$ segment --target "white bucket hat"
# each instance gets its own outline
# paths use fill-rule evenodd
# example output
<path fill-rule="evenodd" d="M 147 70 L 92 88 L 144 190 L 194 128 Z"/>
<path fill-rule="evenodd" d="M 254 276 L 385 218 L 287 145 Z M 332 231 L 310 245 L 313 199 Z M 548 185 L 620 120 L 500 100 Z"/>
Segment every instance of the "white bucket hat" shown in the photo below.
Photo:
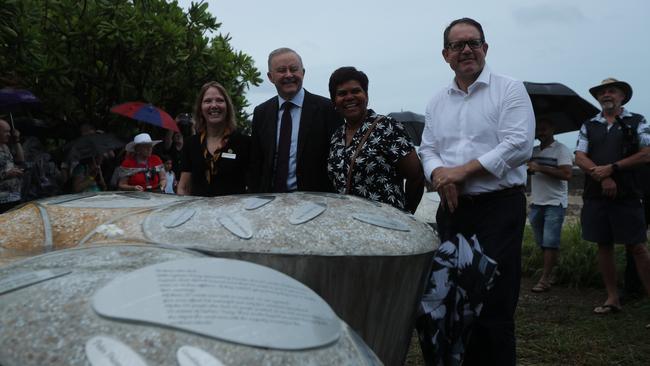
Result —
<path fill-rule="evenodd" d="M 135 146 L 138 145 L 143 144 L 147 144 L 153 146 L 163 141 L 161 140 L 152 140 L 149 134 L 147 133 L 142 133 L 135 136 L 132 142 L 130 142 L 126 145 L 125 149 L 127 152 L 131 152 L 131 153 L 135 151 Z"/>

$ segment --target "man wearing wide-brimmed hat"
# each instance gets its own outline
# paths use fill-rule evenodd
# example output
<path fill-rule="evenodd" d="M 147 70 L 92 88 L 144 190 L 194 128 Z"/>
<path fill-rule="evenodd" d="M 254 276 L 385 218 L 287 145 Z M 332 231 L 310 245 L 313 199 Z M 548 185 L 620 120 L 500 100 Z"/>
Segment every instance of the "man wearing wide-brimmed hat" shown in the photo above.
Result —
<path fill-rule="evenodd" d="M 643 205 L 641 201 L 642 191 L 637 178 L 638 168 L 645 163 L 650 155 L 650 126 L 642 115 L 632 113 L 623 107 L 632 97 L 632 87 L 627 83 L 610 77 L 589 90 L 601 106 L 602 112 L 584 123 L 580 131 L 576 151 L 576 163 L 585 173 L 585 186 L 583 194 L 583 206 L 581 215 L 583 239 L 598 243 L 598 258 L 599 266 L 607 292 L 607 298 L 604 304 L 595 308 L 593 313 L 604 314 L 620 311 L 620 303 L 616 283 L 616 273 L 613 243 L 625 244 L 626 250 L 634 257 L 640 279 L 650 294 L 650 254 L 646 246 L 646 229 Z"/>

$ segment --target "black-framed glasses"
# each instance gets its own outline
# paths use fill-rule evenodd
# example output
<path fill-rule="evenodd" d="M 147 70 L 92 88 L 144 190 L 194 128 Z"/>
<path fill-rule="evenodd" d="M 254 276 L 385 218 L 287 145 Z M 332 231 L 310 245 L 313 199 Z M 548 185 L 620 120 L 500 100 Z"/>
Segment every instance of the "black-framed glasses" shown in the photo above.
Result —
<path fill-rule="evenodd" d="M 484 41 L 480 39 L 471 39 L 473 40 L 461 41 L 450 42 L 447 44 L 447 48 L 452 51 L 456 52 L 461 51 L 465 48 L 466 44 L 472 50 L 480 48 L 484 43 Z"/>

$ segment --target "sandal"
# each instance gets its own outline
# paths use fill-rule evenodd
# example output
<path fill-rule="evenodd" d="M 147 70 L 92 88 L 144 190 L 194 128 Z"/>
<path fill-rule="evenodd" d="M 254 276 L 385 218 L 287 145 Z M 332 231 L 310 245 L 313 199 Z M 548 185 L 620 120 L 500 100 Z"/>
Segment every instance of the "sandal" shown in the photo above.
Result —
<path fill-rule="evenodd" d="M 551 285 L 549 283 L 540 281 L 536 285 L 532 287 L 531 291 L 535 293 L 541 293 L 549 291 L 551 289 Z"/>
<path fill-rule="evenodd" d="M 620 312 L 622 309 L 620 306 L 612 304 L 604 304 L 593 309 L 593 313 L 599 315 L 604 315 L 616 313 Z"/>

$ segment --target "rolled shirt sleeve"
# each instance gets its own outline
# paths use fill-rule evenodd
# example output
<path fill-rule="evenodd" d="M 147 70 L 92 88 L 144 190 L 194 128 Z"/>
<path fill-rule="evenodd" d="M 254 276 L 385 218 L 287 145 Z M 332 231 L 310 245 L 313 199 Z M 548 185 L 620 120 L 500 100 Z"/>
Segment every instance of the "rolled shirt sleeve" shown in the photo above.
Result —
<path fill-rule="evenodd" d="M 587 130 L 585 124 L 583 124 L 580 129 L 579 131 L 578 138 L 575 151 L 578 152 L 588 153 L 588 146 L 589 144 L 587 136 Z"/>
<path fill-rule="evenodd" d="M 496 147 L 479 157 L 478 160 L 485 169 L 498 178 L 503 178 L 508 171 L 521 165 L 530 159 L 533 147 L 535 118 L 531 102 L 523 84 L 519 82 L 512 82 L 507 88 L 503 106 L 498 119 L 498 137 L 500 141 Z"/>
<path fill-rule="evenodd" d="M 644 116 L 637 127 L 637 132 L 639 139 L 639 146 L 642 147 L 650 147 L 650 123 L 649 125 L 647 121 Z"/>

